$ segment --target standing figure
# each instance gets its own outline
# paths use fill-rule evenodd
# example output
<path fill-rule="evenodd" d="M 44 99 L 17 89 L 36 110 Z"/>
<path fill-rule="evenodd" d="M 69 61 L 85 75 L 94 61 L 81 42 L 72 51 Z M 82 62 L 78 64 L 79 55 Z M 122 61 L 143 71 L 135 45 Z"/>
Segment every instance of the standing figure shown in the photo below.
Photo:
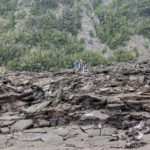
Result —
<path fill-rule="evenodd" d="M 80 69 L 83 73 L 84 74 L 86 66 L 85 62 L 81 59 L 80 62 L 80 68 L 79 66 Z"/>
<path fill-rule="evenodd" d="M 77 59 L 74 64 L 75 66 L 75 72 L 79 71 L 79 65 L 80 67 L 79 62 Z"/>

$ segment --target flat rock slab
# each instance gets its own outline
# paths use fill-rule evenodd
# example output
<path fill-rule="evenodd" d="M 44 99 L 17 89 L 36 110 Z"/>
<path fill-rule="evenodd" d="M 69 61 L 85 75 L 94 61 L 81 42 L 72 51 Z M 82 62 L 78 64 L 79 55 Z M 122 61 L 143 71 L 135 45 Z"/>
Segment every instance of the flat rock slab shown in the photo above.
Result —
<path fill-rule="evenodd" d="M 30 118 L 29 120 L 21 120 L 12 125 L 11 130 L 16 131 L 21 131 L 28 128 L 32 126 L 33 122 Z"/>
<path fill-rule="evenodd" d="M 63 144 L 63 138 L 60 136 L 52 134 L 51 135 L 47 134 L 48 135 L 43 135 L 41 138 L 42 141 L 53 145 L 59 145 Z"/>
<path fill-rule="evenodd" d="M 101 135 L 104 136 L 110 136 L 117 130 L 115 128 L 111 128 L 107 127 L 108 128 L 103 128 L 101 131 Z"/>
<path fill-rule="evenodd" d="M 93 137 L 94 136 L 99 136 L 100 134 L 100 129 L 90 129 L 86 131 L 88 134 L 88 135 Z"/>
<path fill-rule="evenodd" d="M 7 127 L 3 128 L 0 129 L 1 133 L 6 134 L 10 133 L 9 132 L 9 128 Z"/>
<path fill-rule="evenodd" d="M 0 117 L 0 121 L 11 121 L 16 120 L 23 119 L 23 116 L 15 115 L 11 116 L 7 115 L 6 116 L 4 115 Z"/>
<path fill-rule="evenodd" d="M 49 101 L 45 101 L 43 102 L 42 102 L 38 104 L 33 105 L 25 109 L 24 107 L 22 110 L 23 111 L 26 113 L 32 113 L 39 112 L 44 108 L 51 102 Z"/>
<path fill-rule="evenodd" d="M 3 135 L 0 135 L 0 148 L 4 148 L 6 145 L 7 141 L 7 137 Z"/>
<path fill-rule="evenodd" d="M 84 114 L 81 118 L 81 120 L 87 120 L 88 118 L 88 120 L 92 119 L 96 119 L 96 118 L 100 120 L 106 120 L 110 117 L 106 114 L 101 113 L 101 111 L 92 111 L 92 112 Z"/>

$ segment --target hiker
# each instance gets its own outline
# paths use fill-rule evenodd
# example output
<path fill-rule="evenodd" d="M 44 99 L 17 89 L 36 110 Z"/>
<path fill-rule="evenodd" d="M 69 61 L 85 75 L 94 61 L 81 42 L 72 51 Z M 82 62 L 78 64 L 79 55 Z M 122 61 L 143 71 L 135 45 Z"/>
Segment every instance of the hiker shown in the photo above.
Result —
<path fill-rule="evenodd" d="M 81 58 L 79 67 L 83 74 L 84 74 L 86 66 L 85 62 L 84 62 Z"/>
<path fill-rule="evenodd" d="M 75 72 L 79 71 L 79 61 L 77 59 L 74 64 L 75 66 Z"/>

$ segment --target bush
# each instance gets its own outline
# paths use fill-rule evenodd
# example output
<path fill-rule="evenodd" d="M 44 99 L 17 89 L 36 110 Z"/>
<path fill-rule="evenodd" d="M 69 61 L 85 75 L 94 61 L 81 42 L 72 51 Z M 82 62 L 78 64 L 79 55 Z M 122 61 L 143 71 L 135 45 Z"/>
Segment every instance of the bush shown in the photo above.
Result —
<path fill-rule="evenodd" d="M 147 50 L 149 47 L 149 42 L 145 42 L 145 43 L 144 45 Z"/>
<path fill-rule="evenodd" d="M 94 34 L 92 30 L 89 30 L 89 35 L 92 37 L 94 37 Z"/>
<path fill-rule="evenodd" d="M 102 49 L 102 53 L 105 54 L 107 51 L 107 47 L 105 47 Z"/>
<path fill-rule="evenodd" d="M 19 19 L 20 20 L 25 18 L 26 14 L 26 13 L 27 12 L 23 11 L 19 13 L 18 13 L 16 17 L 16 19 Z"/>

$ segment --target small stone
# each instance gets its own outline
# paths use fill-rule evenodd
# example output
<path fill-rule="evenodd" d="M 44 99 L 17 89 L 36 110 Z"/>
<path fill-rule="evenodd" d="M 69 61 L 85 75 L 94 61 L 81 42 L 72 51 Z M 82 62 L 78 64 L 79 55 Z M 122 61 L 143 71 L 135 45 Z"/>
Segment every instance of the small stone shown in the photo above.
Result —
<path fill-rule="evenodd" d="M 59 128 L 58 133 L 59 131 L 59 135 L 64 137 L 68 135 L 69 134 L 69 130 L 61 128 Z"/>
<path fill-rule="evenodd" d="M 44 92 L 49 90 L 50 86 L 51 85 L 47 85 L 43 86 L 42 90 L 44 91 Z"/>
<path fill-rule="evenodd" d="M 37 122 L 39 127 L 48 127 L 50 124 L 50 122 L 46 120 L 42 119 L 39 119 Z"/>
<path fill-rule="evenodd" d="M 53 127 L 57 125 L 57 119 L 51 119 L 50 121 L 50 125 Z"/>
<path fill-rule="evenodd" d="M 106 92 L 110 91 L 110 88 L 101 88 L 100 91 L 102 92 Z"/>
<path fill-rule="evenodd" d="M 63 126 L 68 122 L 63 118 L 59 118 L 57 122 L 57 125 Z"/>
<path fill-rule="evenodd" d="M 133 76 L 130 76 L 129 79 L 132 83 L 132 81 L 137 81 L 137 77 Z"/>
<path fill-rule="evenodd" d="M 142 84 L 144 83 L 145 77 L 144 76 L 140 76 L 139 79 L 139 83 Z"/>
<path fill-rule="evenodd" d="M 2 134 L 8 134 L 9 132 L 9 128 L 5 127 L 7 128 L 1 128 L 0 130 Z"/>

